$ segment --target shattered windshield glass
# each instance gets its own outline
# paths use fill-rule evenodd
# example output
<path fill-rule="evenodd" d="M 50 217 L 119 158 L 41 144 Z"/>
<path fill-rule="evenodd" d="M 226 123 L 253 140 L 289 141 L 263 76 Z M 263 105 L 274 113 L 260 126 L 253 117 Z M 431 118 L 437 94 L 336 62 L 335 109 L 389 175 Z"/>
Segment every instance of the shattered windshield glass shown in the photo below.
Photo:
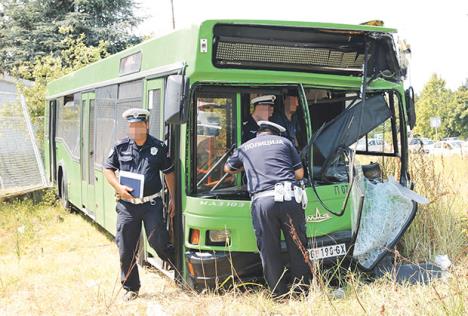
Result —
<path fill-rule="evenodd" d="M 372 269 L 382 256 L 391 248 L 404 232 L 413 218 L 416 210 L 414 201 L 420 203 L 429 203 L 426 199 L 420 196 L 398 183 L 393 177 L 389 177 L 386 182 L 371 181 L 364 178 L 364 202 L 360 220 L 359 230 L 356 241 L 353 255 L 365 269 Z"/>

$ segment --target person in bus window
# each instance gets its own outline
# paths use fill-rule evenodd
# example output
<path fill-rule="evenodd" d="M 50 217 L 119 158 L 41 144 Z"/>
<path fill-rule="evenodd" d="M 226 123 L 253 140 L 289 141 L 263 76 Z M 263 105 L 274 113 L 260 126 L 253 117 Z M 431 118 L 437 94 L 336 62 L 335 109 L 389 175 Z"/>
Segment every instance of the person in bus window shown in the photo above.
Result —
<path fill-rule="evenodd" d="M 163 142 L 148 134 L 148 126 L 149 111 L 138 108 L 133 108 L 124 112 L 122 117 L 128 121 L 129 131 L 129 136 L 121 140 L 113 147 L 104 163 L 104 174 L 107 180 L 115 190 L 117 199 L 116 209 L 117 213 L 117 219 L 116 242 L 119 249 L 121 273 L 121 283 L 126 291 L 123 298 L 127 301 L 137 298 L 140 286 L 140 282 L 136 260 L 139 240 L 143 223 L 149 244 L 156 252 L 160 258 L 173 266 L 171 255 L 171 250 L 168 246 L 169 235 L 166 226 L 161 193 L 162 186 L 160 172 L 164 173 L 170 197 L 168 207 L 169 216 L 173 218 L 174 212 L 175 177 L 174 167 L 168 156 L 168 148 Z M 132 188 L 122 182 L 123 174 L 129 175 L 135 174 L 144 176 L 143 192 L 138 198 L 132 194 L 138 187 Z M 115 174 L 116 170 L 120 172 L 120 181 Z"/>
<path fill-rule="evenodd" d="M 280 233 L 284 234 L 287 247 L 289 268 L 294 281 L 304 284 L 310 283 L 310 272 L 298 244 L 293 240 L 290 224 L 294 226 L 297 236 L 297 240 L 305 247 L 307 246 L 305 214 L 302 203 L 290 195 L 278 203 L 275 194 L 277 185 L 289 183 L 289 188 L 293 189 L 293 183 L 302 179 L 304 175 L 304 170 L 298 153 L 291 141 L 284 137 L 280 136 L 286 130 L 281 126 L 269 121 L 259 121 L 259 128 L 256 138 L 248 141 L 235 150 L 228 159 L 224 167 L 225 173 L 234 174 L 245 170 L 247 181 L 247 188 L 252 200 L 251 208 L 253 225 L 261 258 L 264 275 L 268 285 L 276 297 L 287 293 L 287 281 L 284 277 L 284 264 L 282 259 Z"/>
<path fill-rule="evenodd" d="M 298 120 L 296 111 L 299 105 L 298 97 L 296 91 L 290 91 L 284 98 L 283 109 L 276 110 L 272 117 L 271 121 L 276 123 L 282 126 L 286 129 L 285 136 L 298 148 L 298 142 L 296 137 L 298 130 Z"/>
<path fill-rule="evenodd" d="M 254 106 L 254 110 L 248 118 L 243 124 L 242 143 L 252 139 L 256 136 L 258 129 L 257 121 L 268 121 L 271 116 L 272 116 L 276 97 L 275 95 L 266 95 L 258 97 L 251 100 L 251 104 Z"/>

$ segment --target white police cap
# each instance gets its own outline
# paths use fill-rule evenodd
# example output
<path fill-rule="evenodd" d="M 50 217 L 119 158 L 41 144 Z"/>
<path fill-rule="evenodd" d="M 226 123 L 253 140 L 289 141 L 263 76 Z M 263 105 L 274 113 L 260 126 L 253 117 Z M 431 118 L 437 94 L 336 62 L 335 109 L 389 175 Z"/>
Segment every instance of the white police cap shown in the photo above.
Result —
<path fill-rule="evenodd" d="M 150 114 L 148 110 L 140 108 L 132 108 L 127 110 L 122 114 L 122 118 L 126 119 L 129 123 L 134 122 L 143 122 L 147 120 Z"/>
<path fill-rule="evenodd" d="M 287 130 L 282 126 L 280 125 L 270 121 L 258 121 L 257 123 L 259 127 L 259 129 L 268 128 L 266 129 L 271 129 L 276 132 L 281 133 L 285 132 Z"/>
<path fill-rule="evenodd" d="M 255 106 L 258 105 L 271 105 L 273 106 L 276 99 L 276 96 L 274 95 L 265 95 L 263 96 L 257 97 L 251 100 L 251 104 Z"/>

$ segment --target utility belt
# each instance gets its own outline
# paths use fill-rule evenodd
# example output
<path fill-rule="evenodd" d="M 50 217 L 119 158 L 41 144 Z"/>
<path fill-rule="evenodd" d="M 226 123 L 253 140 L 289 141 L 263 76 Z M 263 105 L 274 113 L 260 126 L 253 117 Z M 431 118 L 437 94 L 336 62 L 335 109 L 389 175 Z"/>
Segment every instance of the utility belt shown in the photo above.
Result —
<path fill-rule="evenodd" d="M 161 197 L 161 193 L 159 192 L 152 195 L 143 197 L 144 198 L 134 198 L 130 200 L 125 200 L 123 201 L 129 202 L 133 204 L 142 204 L 148 202 L 153 202 L 156 198 Z"/>
<path fill-rule="evenodd" d="M 291 201 L 294 198 L 296 202 L 302 204 L 302 208 L 306 209 L 308 201 L 305 189 L 299 186 L 295 185 L 288 181 L 276 183 L 274 189 L 270 190 L 259 192 L 252 195 L 252 201 L 258 198 L 265 197 L 270 197 L 270 196 L 274 197 L 274 201 L 277 202 Z"/>

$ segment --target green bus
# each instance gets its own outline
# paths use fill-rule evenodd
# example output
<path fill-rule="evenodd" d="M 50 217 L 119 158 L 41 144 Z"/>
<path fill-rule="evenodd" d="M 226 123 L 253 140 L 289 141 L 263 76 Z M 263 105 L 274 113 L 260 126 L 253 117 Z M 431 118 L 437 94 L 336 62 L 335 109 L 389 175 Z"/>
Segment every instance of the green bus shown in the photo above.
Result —
<path fill-rule="evenodd" d="M 103 176 L 103 162 L 114 143 L 126 135 L 127 123 L 120 117 L 125 110 L 132 107 L 141 107 L 150 110 L 150 134 L 166 142 L 176 167 L 177 187 L 176 215 L 171 226 L 171 242 L 176 250 L 176 271 L 171 271 L 143 241 L 139 254 L 142 259 L 150 262 L 178 280 L 196 288 L 216 286 L 232 276 L 246 281 L 263 276 L 250 214 L 250 200 L 243 175 L 229 176 L 224 174 L 223 165 L 233 148 L 241 145 L 243 123 L 251 113 L 251 98 L 265 94 L 276 94 L 275 111 L 281 111 L 283 97 L 293 89 L 299 96 L 297 146 L 302 156 L 306 172 L 306 188 L 309 201 L 306 211 L 308 247 L 314 261 L 327 266 L 353 260 L 352 250 L 358 230 L 362 204 L 348 201 L 351 189 L 346 159 L 327 160 L 313 141 L 324 127 L 336 122 L 358 102 L 364 106 L 360 118 L 361 124 L 373 117 L 372 111 L 367 113 L 365 101 L 380 96 L 390 114 L 376 126 L 358 132 L 361 139 L 355 148 L 356 156 L 396 164 L 400 183 L 409 187 L 407 130 L 414 125 L 414 107 L 411 94 L 404 90 L 403 81 L 405 70 L 400 65 L 393 35 L 397 31 L 382 26 L 274 21 L 228 20 L 208 20 L 198 25 L 147 41 L 80 69 L 50 83 L 47 87 L 45 161 L 50 181 L 55 185 L 63 205 L 80 210 L 111 234 L 115 234 L 116 220 L 114 192 Z M 387 242 L 386 247 L 392 248 L 410 223 L 417 204 L 396 238 Z M 384 256 L 383 252 L 362 269 L 370 269 Z M 380 139 L 381 147 L 369 146 L 371 139 Z"/>

